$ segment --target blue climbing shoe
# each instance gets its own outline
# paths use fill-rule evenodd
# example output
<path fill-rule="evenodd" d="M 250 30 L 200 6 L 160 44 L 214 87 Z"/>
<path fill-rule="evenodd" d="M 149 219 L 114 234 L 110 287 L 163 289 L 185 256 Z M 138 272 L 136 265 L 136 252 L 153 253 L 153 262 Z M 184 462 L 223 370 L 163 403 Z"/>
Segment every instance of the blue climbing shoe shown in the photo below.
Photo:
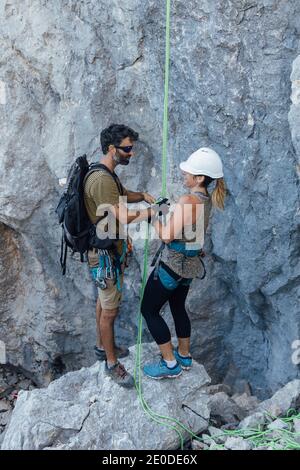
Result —
<path fill-rule="evenodd" d="M 177 347 L 173 352 L 176 360 L 181 365 L 182 369 L 186 370 L 190 370 L 192 366 L 192 357 L 184 357 L 179 354 L 178 349 Z"/>
<path fill-rule="evenodd" d="M 155 363 L 146 364 L 143 369 L 144 373 L 149 377 L 155 379 L 171 378 L 175 378 L 181 375 L 182 373 L 182 369 L 179 363 L 178 363 L 172 368 L 168 368 L 166 363 L 164 359 L 161 359 L 159 362 Z"/>

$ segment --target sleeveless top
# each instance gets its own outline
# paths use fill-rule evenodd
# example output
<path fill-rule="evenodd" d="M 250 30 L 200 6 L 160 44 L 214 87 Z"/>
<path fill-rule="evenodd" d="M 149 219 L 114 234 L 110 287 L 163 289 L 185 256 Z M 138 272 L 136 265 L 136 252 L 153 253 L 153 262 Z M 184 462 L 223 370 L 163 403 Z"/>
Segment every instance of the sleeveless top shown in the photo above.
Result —
<path fill-rule="evenodd" d="M 204 239 L 202 244 L 201 241 L 201 234 L 196 234 L 197 242 L 190 242 L 195 236 L 196 229 L 203 231 L 203 235 L 205 235 L 208 226 L 210 214 L 212 206 L 211 201 L 211 197 L 199 192 L 193 193 L 203 201 L 203 210 L 199 217 L 203 217 L 201 220 L 189 225 L 185 225 L 183 231 L 183 239 L 173 241 L 182 243 L 187 251 L 186 254 L 176 251 L 166 245 L 161 254 L 161 260 L 178 275 L 184 278 L 194 278 L 201 274 L 203 269 L 199 255 L 193 256 L 188 256 L 188 250 L 199 250 L 203 247 Z"/>

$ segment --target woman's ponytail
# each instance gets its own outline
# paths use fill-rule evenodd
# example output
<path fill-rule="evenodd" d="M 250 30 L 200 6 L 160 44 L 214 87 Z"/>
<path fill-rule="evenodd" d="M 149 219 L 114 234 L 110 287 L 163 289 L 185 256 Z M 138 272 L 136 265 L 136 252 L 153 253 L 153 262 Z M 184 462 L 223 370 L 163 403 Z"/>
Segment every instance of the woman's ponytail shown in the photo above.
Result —
<path fill-rule="evenodd" d="M 223 177 L 215 179 L 216 185 L 211 195 L 212 203 L 213 206 L 218 208 L 222 210 L 224 210 L 224 203 L 226 195 L 226 187 L 225 182 Z"/>

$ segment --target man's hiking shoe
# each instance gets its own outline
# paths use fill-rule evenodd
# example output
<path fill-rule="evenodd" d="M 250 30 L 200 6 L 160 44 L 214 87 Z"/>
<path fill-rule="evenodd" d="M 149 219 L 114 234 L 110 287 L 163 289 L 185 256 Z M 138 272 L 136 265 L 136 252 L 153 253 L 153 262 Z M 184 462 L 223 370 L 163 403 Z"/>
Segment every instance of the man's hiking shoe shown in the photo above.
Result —
<path fill-rule="evenodd" d="M 180 365 L 181 365 L 182 369 L 186 370 L 190 370 L 192 366 L 192 357 L 184 357 L 180 355 L 177 348 L 173 351 L 174 355 L 175 358 Z"/>
<path fill-rule="evenodd" d="M 172 368 L 168 368 L 166 363 L 164 359 L 162 359 L 157 363 L 146 364 L 143 369 L 145 375 L 154 379 L 172 378 L 176 378 L 182 374 L 182 370 L 181 366 L 177 361 L 177 364 Z"/>
<path fill-rule="evenodd" d="M 107 363 L 106 361 L 105 364 L 105 374 L 110 377 L 111 377 L 113 381 L 117 383 L 117 384 L 126 388 L 130 388 L 134 387 L 134 378 L 127 372 L 125 368 L 121 363 L 117 362 L 112 368 L 108 368 Z"/>
<path fill-rule="evenodd" d="M 124 358 L 128 356 L 129 354 L 129 349 L 125 347 L 116 347 L 115 349 L 117 357 L 118 358 Z M 105 351 L 101 349 L 96 346 L 94 346 L 94 348 L 95 354 L 98 360 L 101 361 L 106 360 L 106 355 Z"/>

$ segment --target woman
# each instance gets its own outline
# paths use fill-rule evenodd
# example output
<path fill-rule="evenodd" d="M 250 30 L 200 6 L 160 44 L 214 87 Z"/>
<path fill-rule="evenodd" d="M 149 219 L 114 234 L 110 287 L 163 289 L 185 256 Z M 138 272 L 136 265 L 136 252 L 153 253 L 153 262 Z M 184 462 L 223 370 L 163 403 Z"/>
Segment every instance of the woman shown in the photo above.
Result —
<path fill-rule="evenodd" d="M 202 148 L 194 152 L 185 162 L 179 163 L 184 175 L 184 184 L 190 192 L 180 198 L 167 224 L 163 225 L 158 219 L 153 223 L 156 231 L 163 242 L 162 248 L 157 265 L 150 275 L 145 288 L 141 307 L 141 311 L 145 319 L 150 332 L 160 348 L 162 359 L 158 362 L 144 365 L 144 373 L 151 378 L 157 379 L 178 377 L 182 373 L 182 369 L 190 370 L 192 363 L 192 358 L 190 354 L 190 346 L 191 324 L 185 308 L 185 302 L 192 279 L 198 275 L 201 271 L 203 253 L 201 249 L 203 243 L 199 243 L 202 234 L 197 233 L 203 226 L 202 242 L 208 223 L 211 205 L 223 210 L 226 191 L 223 176 L 222 162 L 219 156 L 214 150 L 207 148 Z M 174 350 L 171 340 L 171 336 L 168 326 L 160 314 L 160 309 L 168 300 L 174 321 L 179 346 Z M 213 180 L 217 181 L 211 196 L 206 189 Z M 192 236 L 196 239 L 196 243 L 189 244 Z"/>

